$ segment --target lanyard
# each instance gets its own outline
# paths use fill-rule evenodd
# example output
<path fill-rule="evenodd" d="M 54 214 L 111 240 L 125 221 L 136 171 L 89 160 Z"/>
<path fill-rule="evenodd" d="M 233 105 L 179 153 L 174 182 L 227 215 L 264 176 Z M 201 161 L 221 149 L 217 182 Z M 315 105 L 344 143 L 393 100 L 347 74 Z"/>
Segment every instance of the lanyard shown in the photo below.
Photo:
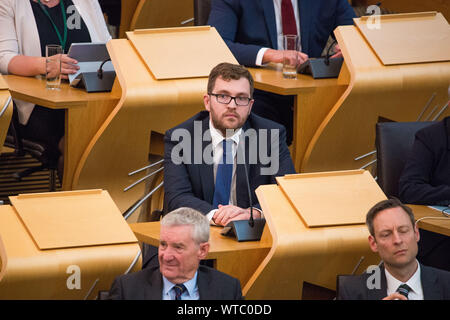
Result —
<path fill-rule="evenodd" d="M 41 0 L 38 0 L 38 4 L 39 3 L 41 8 L 52 24 L 54 29 L 55 30 L 59 40 L 62 47 L 63 52 L 65 52 L 65 50 L 67 39 L 67 25 L 65 8 L 64 4 L 64 0 L 60 0 L 60 4 L 62 13 L 64 29 L 64 39 L 62 39 L 61 35 L 58 29 L 46 8 L 41 2 Z"/>

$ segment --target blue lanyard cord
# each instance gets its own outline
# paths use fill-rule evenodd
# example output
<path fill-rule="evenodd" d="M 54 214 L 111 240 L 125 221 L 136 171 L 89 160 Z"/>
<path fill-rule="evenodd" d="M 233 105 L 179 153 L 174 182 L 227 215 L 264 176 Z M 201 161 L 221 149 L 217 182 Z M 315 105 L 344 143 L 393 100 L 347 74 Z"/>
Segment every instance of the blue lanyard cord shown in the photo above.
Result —
<path fill-rule="evenodd" d="M 60 3 L 63 20 L 64 32 L 64 39 L 62 39 L 61 35 L 58 29 L 50 15 L 45 7 L 41 2 L 41 0 L 38 0 L 38 4 L 39 3 L 41 8 L 52 24 L 54 29 L 55 30 L 59 40 L 62 47 L 63 52 L 65 52 L 65 50 L 67 39 L 67 22 L 65 8 L 64 4 L 64 0 L 60 0 Z"/>

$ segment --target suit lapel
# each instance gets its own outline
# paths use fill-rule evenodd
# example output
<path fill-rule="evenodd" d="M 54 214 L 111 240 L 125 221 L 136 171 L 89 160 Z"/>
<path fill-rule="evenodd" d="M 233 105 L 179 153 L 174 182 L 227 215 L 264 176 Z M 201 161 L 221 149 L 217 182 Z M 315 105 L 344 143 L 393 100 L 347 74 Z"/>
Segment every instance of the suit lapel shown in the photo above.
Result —
<path fill-rule="evenodd" d="M 427 266 L 420 265 L 421 271 L 421 282 L 423 291 L 424 299 L 425 300 L 439 300 L 443 298 L 439 289 L 438 280 L 435 274 L 431 268 L 430 270 Z"/>
<path fill-rule="evenodd" d="M 216 299 L 216 293 L 213 289 L 212 291 L 213 285 L 209 283 L 210 281 L 207 273 L 203 268 L 202 266 L 199 266 L 197 280 L 197 284 L 199 292 L 199 300 L 212 300 Z"/>
<path fill-rule="evenodd" d="M 149 268 L 143 270 L 148 270 L 148 274 L 146 278 L 150 285 L 149 286 L 145 286 L 144 297 L 145 300 L 160 300 L 162 299 L 162 295 L 163 285 L 162 276 L 159 270 L 159 268 Z"/>
<path fill-rule="evenodd" d="M 310 6 L 313 4 L 309 3 L 314 1 L 304 1 L 298 0 L 298 3 L 300 22 L 301 48 L 301 52 L 308 53 L 309 49 L 309 38 L 312 14 L 310 14 L 312 10 L 311 10 Z"/>
<path fill-rule="evenodd" d="M 367 299 L 370 300 L 381 300 L 387 296 L 387 282 L 384 267 L 382 264 L 380 267 L 381 284 L 381 288 L 379 289 L 366 289 L 368 290 Z"/>
<path fill-rule="evenodd" d="M 262 0 L 262 3 L 266 25 L 268 29 L 272 48 L 278 49 L 278 44 L 276 26 L 276 21 L 273 0 Z"/>
<path fill-rule="evenodd" d="M 206 164 L 202 163 L 201 165 L 197 165 L 194 167 L 198 168 L 198 172 L 202 186 L 204 200 L 210 203 L 213 203 L 214 189 L 214 168 L 213 164 Z M 209 116 L 202 120 L 202 138 L 206 131 L 205 139 L 202 139 L 202 154 L 207 147 L 211 148 L 211 135 L 209 129 Z M 201 156 L 203 160 L 203 153 Z"/>

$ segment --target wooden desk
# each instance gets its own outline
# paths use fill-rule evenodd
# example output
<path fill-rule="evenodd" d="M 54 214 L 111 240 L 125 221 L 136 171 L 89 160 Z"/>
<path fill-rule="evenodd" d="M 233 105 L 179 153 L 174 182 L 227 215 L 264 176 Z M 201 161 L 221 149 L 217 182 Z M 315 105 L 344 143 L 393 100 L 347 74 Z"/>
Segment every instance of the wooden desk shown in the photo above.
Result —
<path fill-rule="evenodd" d="M 239 279 L 243 288 L 267 254 L 271 247 L 271 243 L 267 241 L 238 242 L 234 239 L 223 236 L 219 233 L 223 228 L 215 227 L 211 227 L 210 232 L 210 250 L 206 259 L 214 259 L 214 265 L 216 269 Z M 138 223 L 130 224 L 131 229 L 135 234 L 139 241 L 155 246 L 159 246 L 160 222 L 148 222 L 146 223 Z"/>
<path fill-rule="evenodd" d="M 299 74 L 296 80 L 292 79 L 284 79 L 282 75 L 282 68 L 281 64 L 272 64 L 264 68 L 249 68 L 255 83 L 255 88 L 281 95 L 295 95 L 294 110 L 294 114 L 292 156 L 295 168 L 297 172 L 301 172 L 302 162 L 309 144 L 315 133 L 332 108 L 344 92 L 348 86 L 348 82 L 346 82 L 342 79 L 320 79 L 316 80 L 309 76 Z"/>
<path fill-rule="evenodd" d="M 65 81 L 61 86 L 61 90 L 45 90 L 45 79 L 8 75 L 4 77 L 9 87 L 10 92 L 13 98 L 35 103 L 51 109 L 65 109 L 65 134 L 64 167 L 63 190 L 71 190 L 74 173 L 85 150 L 92 138 L 116 105 L 120 98 L 120 88 L 118 87 L 109 93 L 88 93 L 83 89 L 72 88 Z"/>
<path fill-rule="evenodd" d="M 437 233 L 448 236 L 450 236 L 450 217 L 446 218 L 443 214 L 438 211 L 427 206 L 419 205 L 408 205 L 413 211 L 416 220 L 425 217 L 436 217 L 443 218 L 438 220 L 436 219 L 427 219 L 421 220 L 418 224 L 419 228 L 429 231 Z"/>

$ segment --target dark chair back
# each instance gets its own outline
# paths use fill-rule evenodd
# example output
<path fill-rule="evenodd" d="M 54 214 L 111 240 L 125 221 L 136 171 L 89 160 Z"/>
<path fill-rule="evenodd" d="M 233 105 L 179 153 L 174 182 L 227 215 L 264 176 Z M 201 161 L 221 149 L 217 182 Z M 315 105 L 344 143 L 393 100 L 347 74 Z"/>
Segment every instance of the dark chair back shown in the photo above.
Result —
<path fill-rule="evenodd" d="M 194 25 L 198 26 L 203 25 L 207 25 L 211 8 L 211 0 L 194 0 Z"/>
<path fill-rule="evenodd" d="M 416 132 L 421 129 L 433 123 L 434 122 L 381 122 L 376 124 L 376 138 L 377 160 L 377 169 L 378 183 L 387 197 L 398 197 L 398 183 L 410 151 L 414 142 Z"/>

